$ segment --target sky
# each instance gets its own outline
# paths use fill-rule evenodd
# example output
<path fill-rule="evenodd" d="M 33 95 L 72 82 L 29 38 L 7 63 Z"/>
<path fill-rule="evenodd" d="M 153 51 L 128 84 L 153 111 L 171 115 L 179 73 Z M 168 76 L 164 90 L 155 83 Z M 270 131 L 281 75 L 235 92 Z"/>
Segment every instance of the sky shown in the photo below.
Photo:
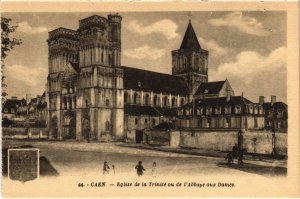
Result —
<path fill-rule="evenodd" d="M 286 55 L 287 51 L 286 32 L 287 21 L 286 12 L 282 11 L 257 11 L 213 12 L 192 12 L 191 20 L 198 39 L 202 48 L 209 51 L 208 67 L 209 71 L 209 81 L 216 81 L 228 79 L 235 92 L 235 95 L 242 95 L 254 102 L 258 102 L 259 96 L 265 96 L 265 101 L 270 101 L 270 96 L 275 95 L 278 101 L 286 102 L 287 92 L 287 72 Z M 12 19 L 12 23 L 19 26 L 12 36 L 21 39 L 23 43 L 12 50 L 5 61 L 4 74 L 6 78 L 8 97 L 15 96 L 20 98 L 28 94 L 32 97 L 42 94 L 46 87 L 48 68 L 48 49 L 47 44 L 48 32 L 59 27 L 64 27 L 76 30 L 80 19 L 96 14 L 102 16 L 106 16 L 110 13 L 91 12 L 89 13 L 5 13 L 1 15 Z M 171 51 L 179 48 L 188 24 L 189 12 L 127 12 L 119 13 L 122 17 L 122 50 L 121 65 L 171 74 Z"/>

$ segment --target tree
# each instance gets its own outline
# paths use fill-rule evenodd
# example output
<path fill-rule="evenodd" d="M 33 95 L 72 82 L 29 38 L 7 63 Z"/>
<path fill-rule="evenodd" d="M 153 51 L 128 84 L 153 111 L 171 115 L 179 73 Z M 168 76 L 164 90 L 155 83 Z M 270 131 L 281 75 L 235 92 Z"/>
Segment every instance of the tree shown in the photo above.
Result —
<path fill-rule="evenodd" d="M 8 86 L 4 83 L 5 77 L 3 74 L 4 62 L 4 61 L 10 51 L 16 46 L 21 44 L 22 43 L 21 39 L 12 38 L 11 39 L 10 34 L 14 32 L 18 26 L 16 25 L 12 25 L 10 24 L 11 20 L 10 18 L 1 17 L 1 67 L 1 72 L 2 76 L 1 76 L 2 96 L 2 103 L 4 100 L 7 95 L 7 93 L 2 89 Z"/>

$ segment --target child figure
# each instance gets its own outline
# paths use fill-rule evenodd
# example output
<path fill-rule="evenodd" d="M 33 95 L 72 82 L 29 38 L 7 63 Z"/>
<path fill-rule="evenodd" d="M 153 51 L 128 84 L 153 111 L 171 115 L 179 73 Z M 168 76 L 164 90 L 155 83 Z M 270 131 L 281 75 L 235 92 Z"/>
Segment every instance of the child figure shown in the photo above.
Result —
<path fill-rule="evenodd" d="M 115 174 L 115 165 L 112 165 L 112 169 L 114 176 Z"/>
<path fill-rule="evenodd" d="M 103 167 L 103 175 L 108 174 L 109 174 L 110 167 L 108 165 L 107 161 L 105 161 Z"/>
<path fill-rule="evenodd" d="M 152 172 L 152 176 L 155 177 L 156 177 L 157 173 L 157 171 L 156 162 L 153 162 Z"/>

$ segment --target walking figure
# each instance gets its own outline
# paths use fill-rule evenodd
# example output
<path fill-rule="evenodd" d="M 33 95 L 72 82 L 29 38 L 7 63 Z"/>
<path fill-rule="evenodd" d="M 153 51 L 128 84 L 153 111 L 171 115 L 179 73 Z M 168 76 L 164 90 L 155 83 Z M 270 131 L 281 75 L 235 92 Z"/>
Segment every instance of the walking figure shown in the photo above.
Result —
<path fill-rule="evenodd" d="M 86 132 L 86 138 L 88 143 L 90 143 L 90 129 L 91 128 L 87 127 Z"/>
<path fill-rule="evenodd" d="M 115 173 L 115 165 L 112 165 L 112 169 L 114 175 Z"/>
<path fill-rule="evenodd" d="M 138 176 L 142 176 L 143 175 L 143 171 L 146 171 L 142 165 L 142 161 L 140 161 L 139 160 L 138 165 L 136 165 L 135 169 L 137 170 L 137 174 Z"/>
<path fill-rule="evenodd" d="M 232 159 L 233 157 L 233 161 L 234 163 L 234 159 L 238 159 L 239 153 L 238 146 L 236 143 L 232 148 L 232 157 L 233 155 Z"/>
<path fill-rule="evenodd" d="M 103 167 L 103 175 L 108 174 L 109 174 L 110 167 L 109 166 L 107 163 L 107 161 L 105 161 Z"/>
<path fill-rule="evenodd" d="M 225 160 L 227 160 L 227 165 L 230 166 L 233 164 L 233 157 L 232 152 L 228 152 L 226 158 L 225 156 Z"/>
<path fill-rule="evenodd" d="M 156 177 L 157 173 L 157 171 L 156 162 L 153 162 L 152 172 L 152 176 L 155 177 Z"/>

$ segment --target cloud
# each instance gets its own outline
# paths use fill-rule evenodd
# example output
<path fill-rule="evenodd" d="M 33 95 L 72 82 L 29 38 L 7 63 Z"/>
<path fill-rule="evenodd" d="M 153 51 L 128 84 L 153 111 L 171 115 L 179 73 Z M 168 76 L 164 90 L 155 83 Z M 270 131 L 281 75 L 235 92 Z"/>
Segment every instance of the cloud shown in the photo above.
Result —
<path fill-rule="evenodd" d="M 34 68 L 26 66 L 16 64 L 11 66 L 6 66 L 5 69 L 4 74 L 8 80 L 9 79 L 12 83 L 13 81 L 15 86 L 22 88 L 26 90 L 28 89 L 29 90 L 31 88 L 24 88 L 24 84 L 25 85 L 32 87 L 32 88 L 40 86 L 45 87 L 45 85 L 40 85 L 41 83 L 46 81 L 47 72 L 47 68 Z"/>
<path fill-rule="evenodd" d="M 146 45 L 144 46 L 132 49 L 128 49 L 124 51 L 124 55 L 128 57 L 139 59 L 145 59 L 154 60 L 158 59 L 164 55 L 165 55 L 166 51 L 167 50 L 163 49 L 154 48 Z"/>
<path fill-rule="evenodd" d="M 229 50 L 229 49 L 222 47 L 215 41 L 213 40 L 206 40 L 200 37 L 198 39 L 201 45 L 201 47 L 202 47 L 210 52 L 210 55 L 215 56 L 222 56 L 227 54 Z"/>
<path fill-rule="evenodd" d="M 270 35 L 270 31 L 263 27 L 262 23 L 258 22 L 255 18 L 247 16 L 243 16 L 242 12 L 232 12 L 227 15 L 223 18 L 218 18 L 209 20 L 209 23 L 214 26 L 219 26 L 232 27 L 244 33 L 250 34 L 251 35 L 262 36 L 266 36 Z"/>
<path fill-rule="evenodd" d="M 42 33 L 47 32 L 49 31 L 47 27 L 43 26 L 35 27 L 30 26 L 27 21 L 23 21 L 18 24 L 18 26 L 17 30 L 24 33 L 32 35 L 34 34 L 38 34 Z"/>
<path fill-rule="evenodd" d="M 225 79 L 225 77 L 235 77 L 239 78 L 243 81 L 250 82 L 258 76 L 262 75 L 264 73 L 269 73 L 275 74 L 283 69 L 286 69 L 286 56 L 287 48 L 283 46 L 272 51 L 269 55 L 264 56 L 256 52 L 252 51 L 245 51 L 238 53 L 233 62 L 225 63 L 221 64 L 217 69 L 211 71 L 211 76 L 213 80 L 221 79 Z"/>
<path fill-rule="evenodd" d="M 128 23 L 127 29 L 131 31 L 141 35 L 147 35 L 155 33 L 158 34 L 162 34 L 166 39 L 170 40 L 174 39 L 180 35 L 177 33 L 178 25 L 174 22 L 173 21 L 168 19 L 164 19 L 151 24 L 147 26 L 139 23 L 135 20 L 132 21 Z"/>

